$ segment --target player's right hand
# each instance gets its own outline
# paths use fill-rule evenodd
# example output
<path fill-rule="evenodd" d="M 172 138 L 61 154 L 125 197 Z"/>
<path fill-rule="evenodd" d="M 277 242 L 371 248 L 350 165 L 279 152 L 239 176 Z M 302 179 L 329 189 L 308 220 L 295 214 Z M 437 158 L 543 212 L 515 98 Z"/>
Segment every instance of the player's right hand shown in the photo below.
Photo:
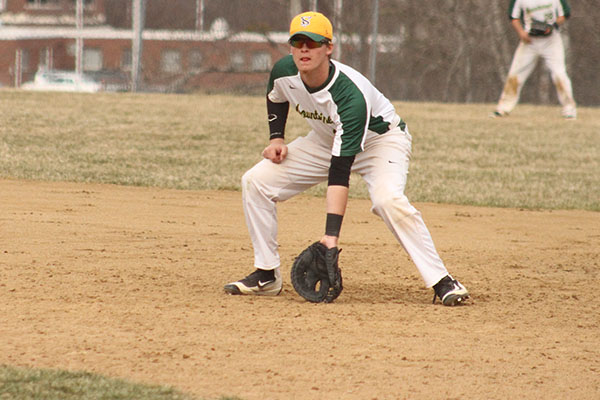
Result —
<path fill-rule="evenodd" d="M 524 42 L 529 44 L 532 41 L 530 36 L 529 35 L 526 31 L 523 31 L 519 33 L 520 39 Z"/>
<path fill-rule="evenodd" d="M 262 155 L 264 158 L 268 159 L 274 163 L 278 164 L 282 162 L 286 158 L 288 150 L 286 145 L 283 139 L 277 138 L 271 140 L 270 144 L 263 150 Z"/>

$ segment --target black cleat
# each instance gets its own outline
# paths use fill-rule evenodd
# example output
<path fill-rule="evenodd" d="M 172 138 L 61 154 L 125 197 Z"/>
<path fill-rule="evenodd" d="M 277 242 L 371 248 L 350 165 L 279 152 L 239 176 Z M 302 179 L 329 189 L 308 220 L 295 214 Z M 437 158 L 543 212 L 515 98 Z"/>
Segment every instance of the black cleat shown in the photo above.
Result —
<path fill-rule="evenodd" d="M 469 298 L 469 294 L 466 288 L 456 280 L 449 275 L 447 275 L 438 282 L 437 284 L 433 286 L 434 294 L 433 302 L 434 304 L 437 296 L 445 306 L 454 306 L 462 304 Z"/>
<path fill-rule="evenodd" d="M 266 270 L 258 269 L 246 277 L 238 281 L 229 283 L 223 287 L 225 292 L 234 295 L 251 295 L 274 296 L 278 295 L 282 289 L 282 279 L 278 268 L 274 270 Z"/>

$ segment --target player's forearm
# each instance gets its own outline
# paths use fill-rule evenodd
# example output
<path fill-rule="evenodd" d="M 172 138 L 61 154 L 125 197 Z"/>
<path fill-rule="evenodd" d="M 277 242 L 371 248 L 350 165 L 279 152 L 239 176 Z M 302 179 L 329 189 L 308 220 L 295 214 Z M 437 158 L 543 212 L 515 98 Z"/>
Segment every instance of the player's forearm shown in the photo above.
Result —
<path fill-rule="evenodd" d="M 516 32 L 522 42 L 529 43 L 531 42 L 531 37 L 530 39 L 529 35 L 524 29 L 519 19 L 512 19 L 511 22 L 513 28 Z"/>
<path fill-rule="evenodd" d="M 289 109 L 289 102 L 279 103 L 275 103 L 270 100 L 267 95 L 267 104 L 268 118 L 270 134 L 270 139 L 280 138 L 284 138 L 285 132 L 285 128 L 287 120 Z"/>
<path fill-rule="evenodd" d="M 349 181 L 352 165 L 356 156 L 332 156 L 329 172 L 326 205 L 327 212 L 326 227 L 326 233 L 320 241 L 329 248 L 336 247 L 338 242 L 343 218 L 345 212 L 349 190 Z"/>
<path fill-rule="evenodd" d="M 527 34 L 527 33 L 524 29 L 520 20 L 518 19 L 512 19 L 511 22 L 512 27 L 519 36 L 520 38 L 523 34 Z"/>
<path fill-rule="evenodd" d="M 344 186 L 332 185 L 333 186 L 328 186 L 327 190 L 326 209 L 328 214 L 335 214 L 343 216 L 345 213 L 348 198 L 349 188 Z"/>
<path fill-rule="evenodd" d="M 347 201 L 350 175 L 355 156 L 332 156 L 331 161 L 328 178 L 327 201 L 327 213 L 331 213 L 341 215 L 343 216 L 345 211 Z"/>
<path fill-rule="evenodd" d="M 331 185 L 327 189 L 327 197 L 326 201 L 327 205 L 327 213 L 325 233 L 320 241 L 328 248 L 338 247 L 338 245 L 341 227 L 347 203 L 349 190 L 347 186 Z"/>

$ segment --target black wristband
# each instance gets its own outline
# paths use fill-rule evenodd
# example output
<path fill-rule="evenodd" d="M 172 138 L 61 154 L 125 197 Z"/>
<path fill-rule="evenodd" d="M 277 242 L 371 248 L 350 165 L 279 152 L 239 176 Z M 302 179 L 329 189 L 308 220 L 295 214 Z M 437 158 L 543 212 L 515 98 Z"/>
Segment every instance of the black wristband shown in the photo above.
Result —
<path fill-rule="evenodd" d="M 343 219 L 343 215 L 335 214 L 331 213 L 327 213 L 326 224 L 325 235 L 339 237 L 340 232 Z"/>

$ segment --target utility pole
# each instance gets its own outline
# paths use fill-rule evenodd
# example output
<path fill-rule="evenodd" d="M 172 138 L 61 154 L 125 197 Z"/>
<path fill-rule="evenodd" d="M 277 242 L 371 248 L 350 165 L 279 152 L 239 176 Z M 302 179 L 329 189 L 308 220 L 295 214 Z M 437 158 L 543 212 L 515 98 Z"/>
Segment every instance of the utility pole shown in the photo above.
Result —
<path fill-rule="evenodd" d="M 21 49 L 17 49 L 15 55 L 15 64 L 14 69 L 15 73 L 14 80 L 14 84 L 15 88 L 19 88 L 21 86 L 22 82 L 22 58 L 23 50 Z"/>
<path fill-rule="evenodd" d="M 82 33 L 83 25 L 83 0 L 76 0 L 76 28 L 77 32 L 76 41 L 76 55 L 75 70 L 78 75 L 82 75 L 83 59 L 83 31 Z"/>
<path fill-rule="evenodd" d="M 372 19 L 372 26 L 371 43 L 369 63 L 369 78 L 373 84 L 375 84 L 376 76 L 376 69 L 377 47 L 378 25 L 378 0 L 374 0 L 374 7 Z"/>
<path fill-rule="evenodd" d="M 342 51 L 342 14 L 343 0 L 335 0 L 334 5 L 334 20 L 333 22 L 334 32 L 338 32 L 334 35 L 336 40 L 333 57 L 335 59 L 341 61 Z"/>
<path fill-rule="evenodd" d="M 294 18 L 294 17 L 302 12 L 301 0 L 290 0 L 290 7 L 289 11 L 290 15 L 290 20 Z"/>
<path fill-rule="evenodd" d="M 131 91 L 135 92 L 139 89 L 141 81 L 142 62 L 143 44 L 143 34 L 145 15 L 145 0 L 132 0 L 132 28 L 133 32 L 132 45 L 132 59 L 131 82 Z"/>
<path fill-rule="evenodd" d="M 205 7 L 204 0 L 196 0 L 196 30 L 203 31 L 204 31 L 204 15 Z"/>

